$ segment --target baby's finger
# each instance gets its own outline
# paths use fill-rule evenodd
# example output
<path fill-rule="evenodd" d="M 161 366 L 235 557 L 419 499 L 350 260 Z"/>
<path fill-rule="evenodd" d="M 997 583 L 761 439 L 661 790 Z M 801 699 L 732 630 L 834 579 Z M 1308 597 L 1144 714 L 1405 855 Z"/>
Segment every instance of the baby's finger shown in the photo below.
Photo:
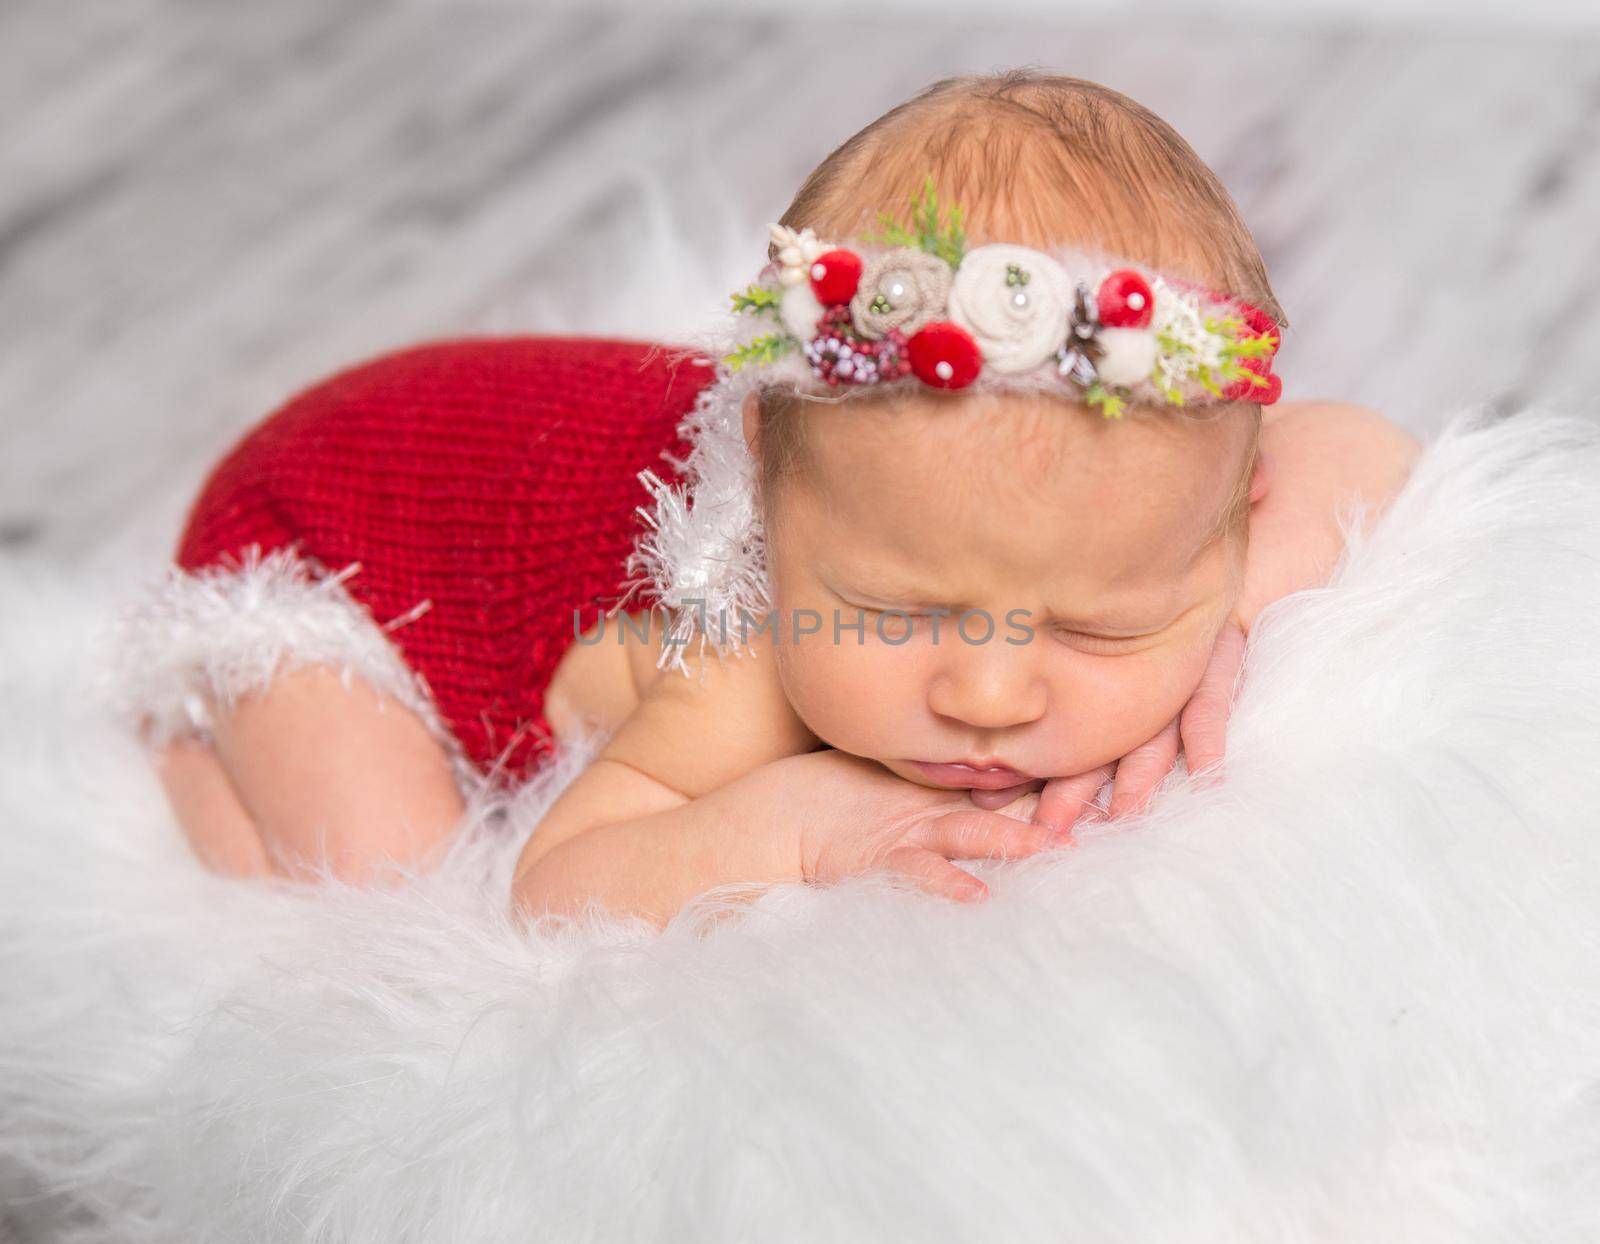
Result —
<path fill-rule="evenodd" d="M 1108 813 L 1111 818 L 1143 811 L 1156 787 L 1176 763 L 1179 745 L 1179 720 L 1175 718 L 1153 738 L 1118 761 Z"/>
<path fill-rule="evenodd" d="M 988 888 L 982 881 L 952 864 L 934 851 L 919 847 L 907 846 L 894 849 L 885 859 L 885 867 L 893 872 L 913 879 L 927 892 L 962 902 L 977 902 L 987 898 Z"/>
<path fill-rule="evenodd" d="M 1211 773 L 1222 764 L 1225 754 L 1226 730 L 1245 647 L 1245 635 L 1230 619 L 1219 634 L 1206 670 L 1195 692 L 1179 716 L 1180 733 L 1188 770 L 1192 774 Z"/>
<path fill-rule="evenodd" d="M 1048 826 L 975 809 L 956 809 L 933 817 L 915 836 L 916 845 L 929 849 L 948 859 L 1022 858 L 1065 842 L 1067 835 Z"/>
<path fill-rule="evenodd" d="M 1085 773 L 1067 777 L 1051 779 L 1042 790 L 1034 818 L 1036 822 L 1064 831 L 1095 808 L 1094 800 L 1113 772 L 1114 762 L 1109 762 Z"/>

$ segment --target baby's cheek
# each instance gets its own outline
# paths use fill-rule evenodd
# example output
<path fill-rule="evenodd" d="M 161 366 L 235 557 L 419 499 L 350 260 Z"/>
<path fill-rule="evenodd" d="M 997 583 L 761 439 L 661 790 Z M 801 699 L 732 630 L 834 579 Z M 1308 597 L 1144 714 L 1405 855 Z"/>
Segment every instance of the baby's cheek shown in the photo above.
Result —
<path fill-rule="evenodd" d="M 1066 711 L 1066 733 L 1074 745 L 1068 768 L 1074 774 L 1120 758 L 1152 739 L 1176 717 L 1191 697 L 1202 676 L 1209 651 L 1197 654 L 1195 640 L 1137 657 L 1098 664 L 1093 671 L 1079 670 L 1079 679 L 1062 693 Z"/>
<path fill-rule="evenodd" d="M 1185 642 L 1175 646 L 1152 679 L 1147 696 L 1149 711 L 1142 725 L 1150 730 L 1148 737 L 1168 724 L 1189 702 L 1202 680 L 1217 639 L 1217 628 L 1209 628 L 1189 637 Z"/>
<path fill-rule="evenodd" d="M 847 632 L 838 645 L 827 634 L 812 636 L 781 649 L 779 667 L 784 689 L 793 707 L 812 731 L 830 745 L 862 754 L 873 754 L 871 749 L 883 742 L 875 736 L 891 728 L 882 718 L 894 715 L 909 693 L 900 674 L 899 663 L 873 651 L 872 645 L 857 645 Z"/>

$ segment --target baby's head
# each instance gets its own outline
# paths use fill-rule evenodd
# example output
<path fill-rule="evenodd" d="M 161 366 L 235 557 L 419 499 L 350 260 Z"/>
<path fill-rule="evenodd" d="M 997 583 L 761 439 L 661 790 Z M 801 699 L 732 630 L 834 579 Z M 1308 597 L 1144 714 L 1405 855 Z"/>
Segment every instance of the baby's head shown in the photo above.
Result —
<path fill-rule="evenodd" d="M 820 739 L 926 785 L 973 785 L 930 776 L 911 762 L 990 762 L 1039 778 L 1075 774 L 1126 754 L 1172 720 L 1194 691 L 1241 586 L 1252 494 L 1265 486 L 1258 458 L 1261 406 L 1240 400 L 1197 407 L 1133 406 L 1118 420 L 1061 393 L 942 391 L 918 386 L 828 403 L 768 389 L 744 403 L 745 436 L 758 460 L 772 602 L 785 624 L 811 610 L 823 619 L 821 632 L 774 648 L 793 706 Z M 1156 116 L 1116 92 L 1076 79 L 1013 73 L 943 81 L 848 139 L 806 181 L 781 223 L 840 241 L 869 234 L 882 212 L 901 209 L 930 175 L 942 199 L 962 205 L 969 243 L 1096 249 L 1246 300 L 1282 323 L 1261 259 L 1227 192 L 1183 140 Z M 833 619 L 852 622 L 865 610 L 864 632 L 833 633 Z"/>

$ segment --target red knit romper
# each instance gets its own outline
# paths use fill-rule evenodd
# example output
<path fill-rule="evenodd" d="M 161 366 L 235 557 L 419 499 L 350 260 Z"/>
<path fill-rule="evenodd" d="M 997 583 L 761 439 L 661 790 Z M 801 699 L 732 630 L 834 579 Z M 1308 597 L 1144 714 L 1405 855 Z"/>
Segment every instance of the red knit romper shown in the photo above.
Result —
<path fill-rule="evenodd" d="M 479 771 L 507 784 L 527 778 L 553 743 L 542 701 L 553 672 L 579 628 L 586 628 L 623 595 L 624 565 L 642 523 L 634 509 L 649 499 L 636 474 L 648 466 L 669 481 L 689 448 L 675 430 L 714 373 L 703 361 L 642 343 L 574 338 L 526 337 L 448 341 L 406 349 L 343 371 L 294 397 L 247 433 L 212 471 L 190 511 L 174 560 L 184 572 L 235 564 L 251 544 L 265 553 L 290 544 L 306 562 L 332 571 L 360 562 L 344 587 L 380 626 L 430 601 L 421 614 L 388 632 L 406 662 L 425 678 L 442 719 Z M 641 608 L 654 598 L 644 594 L 627 607 Z"/>

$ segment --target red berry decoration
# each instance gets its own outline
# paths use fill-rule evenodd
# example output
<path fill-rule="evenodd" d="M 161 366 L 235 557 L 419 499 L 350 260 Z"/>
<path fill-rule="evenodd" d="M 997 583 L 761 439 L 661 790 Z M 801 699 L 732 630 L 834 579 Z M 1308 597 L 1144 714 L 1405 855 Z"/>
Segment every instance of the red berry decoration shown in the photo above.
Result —
<path fill-rule="evenodd" d="M 950 321 L 934 321 L 925 325 L 908 340 L 907 347 L 911 370 L 921 381 L 932 387 L 946 389 L 963 389 L 977 378 L 982 362 L 981 350 L 972 336 L 960 326 Z"/>
<path fill-rule="evenodd" d="M 850 302 L 857 290 L 863 269 L 862 259 L 853 252 L 842 248 L 822 253 L 812 264 L 809 272 L 812 289 L 819 302 L 825 306 L 836 306 Z"/>
<path fill-rule="evenodd" d="M 906 338 L 898 329 L 893 329 L 881 339 L 875 341 L 863 339 L 855 332 L 849 307 L 838 305 L 828 309 L 821 318 L 816 336 L 804 344 L 803 351 L 815 374 L 833 388 L 842 385 L 870 385 L 900 379 L 910 372 Z"/>
<path fill-rule="evenodd" d="M 1150 284 L 1138 273 L 1128 268 L 1110 273 L 1100 285 L 1097 296 L 1097 305 L 1100 322 L 1107 327 L 1124 328 L 1143 328 L 1149 326 L 1153 318 L 1154 298 Z"/>

